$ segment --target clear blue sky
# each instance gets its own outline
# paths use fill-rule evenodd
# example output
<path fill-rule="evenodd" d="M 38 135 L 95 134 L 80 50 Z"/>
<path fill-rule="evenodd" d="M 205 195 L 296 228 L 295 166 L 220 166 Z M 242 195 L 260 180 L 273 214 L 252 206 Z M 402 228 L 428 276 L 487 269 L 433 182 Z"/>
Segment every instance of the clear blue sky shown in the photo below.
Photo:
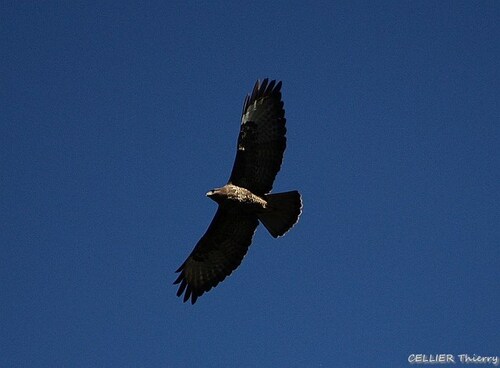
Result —
<path fill-rule="evenodd" d="M 0 6 L 0 157 L 1 335 L 0 367 L 405 367 L 409 353 L 500 355 L 500 267 L 500 2 L 492 1 L 303 2 L 297 1 L 172 2 L 60 2 L 4 1 Z M 257 78 L 282 79 L 288 130 L 288 149 L 274 191 L 301 190 L 305 206 L 298 226 L 276 241 L 260 226 L 248 254 L 236 272 L 192 306 L 175 297 L 174 273 L 207 228 L 217 207 L 204 193 L 226 183 L 233 163 L 243 100 Z"/>

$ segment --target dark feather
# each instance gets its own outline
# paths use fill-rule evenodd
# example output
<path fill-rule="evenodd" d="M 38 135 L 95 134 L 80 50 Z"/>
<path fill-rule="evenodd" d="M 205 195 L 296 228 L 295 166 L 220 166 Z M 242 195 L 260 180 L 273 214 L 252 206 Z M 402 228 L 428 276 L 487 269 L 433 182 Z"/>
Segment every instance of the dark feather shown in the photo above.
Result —
<path fill-rule="evenodd" d="M 280 169 L 286 144 L 285 114 L 281 97 L 281 82 L 272 81 L 268 84 L 268 78 L 261 82 L 257 81 L 251 94 L 246 97 L 243 108 L 242 120 L 238 139 L 237 152 L 229 183 L 246 188 L 259 196 L 270 192 L 277 173 Z"/>
<path fill-rule="evenodd" d="M 219 207 L 209 227 L 188 258 L 176 272 L 180 273 L 174 284 L 180 284 L 177 292 L 177 296 L 184 294 L 184 303 L 190 298 L 193 305 L 197 298 L 214 287 L 232 273 L 240 264 L 252 241 L 253 235 L 258 224 L 258 218 L 252 214 L 244 213 L 236 208 L 234 212 L 223 210 Z"/>

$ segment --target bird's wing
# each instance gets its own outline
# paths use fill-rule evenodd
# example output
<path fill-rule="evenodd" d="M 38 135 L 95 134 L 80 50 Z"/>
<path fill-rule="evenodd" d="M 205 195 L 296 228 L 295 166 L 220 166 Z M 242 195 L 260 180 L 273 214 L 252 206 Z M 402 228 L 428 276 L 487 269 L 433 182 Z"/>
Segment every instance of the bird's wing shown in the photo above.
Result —
<path fill-rule="evenodd" d="M 239 266 L 251 243 L 253 235 L 258 225 L 258 220 L 256 216 L 231 207 L 222 209 L 219 207 L 209 227 L 192 252 L 186 260 L 176 272 L 181 272 L 174 284 L 180 283 L 177 296 L 184 294 L 184 303 L 191 297 L 191 303 L 194 304 L 199 296 L 208 291 L 226 278 Z"/>
<path fill-rule="evenodd" d="M 276 175 L 280 169 L 286 144 L 285 114 L 281 97 L 281 82 L 271 81 L 265 79 L 261 82 L 257 81 L 251 94 L 247 96 L 244 102 L 241 126 L 238 140 L 236 157 L 230 178 L 229 183 L 245 188 L 258 195 L 262 195 L 270 192 Z"/>

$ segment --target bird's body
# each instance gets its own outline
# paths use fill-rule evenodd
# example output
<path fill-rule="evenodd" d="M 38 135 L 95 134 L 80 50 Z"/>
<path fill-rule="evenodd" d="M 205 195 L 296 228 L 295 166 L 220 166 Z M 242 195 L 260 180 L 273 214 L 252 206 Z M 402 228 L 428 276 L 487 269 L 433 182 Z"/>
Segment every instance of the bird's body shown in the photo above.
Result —
<path fill-rule="evenodd" d="M 276 174 L 280 169 L 286 144 L 286 131 L 283 104 L 281 97 L 281 84 L 266 79 L 261 82 L 257 81 L 251 94 L 245 99 L 235 161 L 229 181 L 226 185 L 208 192 L 206 195 L 218 203 L 218 209 L 210 225 L 189 256 L 176 272 L 180 273 L 174 284 L 180 284 L 177 295 L 181 296 L 184 292 L 184 302 L 190 298 L 193 305 L 197 298 L 221 282 L 237 268 L 247 252 L 258 224 L 262 223 L 273 237 L 282 236 L 297 222 L 302 208 L 301 195 L 296 191 L 270 194 Z"/>
<path fill-rule="evenodd" d="M 263 212 L 267 207 L 267 201 L 259 196 L 254 194 L 245 188 L 230 184 L 227 184 L 221 188 L 215 189 L 207 193 L 207 195 L 221 206 L 225 207 L 230 206 L 237 206 L 239 210 L 251 213 Z"/>

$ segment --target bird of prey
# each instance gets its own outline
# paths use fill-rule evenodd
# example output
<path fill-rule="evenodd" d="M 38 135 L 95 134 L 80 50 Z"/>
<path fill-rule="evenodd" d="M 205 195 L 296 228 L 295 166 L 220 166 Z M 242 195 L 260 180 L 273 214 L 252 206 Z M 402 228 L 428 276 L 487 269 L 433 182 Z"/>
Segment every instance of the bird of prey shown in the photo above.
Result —
<path fill-rule="evenodd" d="M 206 232 L 199 241 L 192 252 L 176 272 L 180 273 L 174 283 L 179 285 L 177 296 L 184 294 L 183 301 L 190 300 L 193 305 L 201 295 L 214 287 L 226 278 L 239 266 L 251 243 L 255 231 L 260 221 L 274 238 L 284 235 L 298 220 L 302 207 L 302 200 L 298 191 L 270 194 L 276 175 L 280 169 L 286 144 L 286 122 L 281 93 L 282 82 L 264 80 L 255 82 L 252 94 L 245 96 L 235 162 L 228 182 L 225 186 L 211 190 L 206 195 L 218 204 L 218 209 Z"/>

